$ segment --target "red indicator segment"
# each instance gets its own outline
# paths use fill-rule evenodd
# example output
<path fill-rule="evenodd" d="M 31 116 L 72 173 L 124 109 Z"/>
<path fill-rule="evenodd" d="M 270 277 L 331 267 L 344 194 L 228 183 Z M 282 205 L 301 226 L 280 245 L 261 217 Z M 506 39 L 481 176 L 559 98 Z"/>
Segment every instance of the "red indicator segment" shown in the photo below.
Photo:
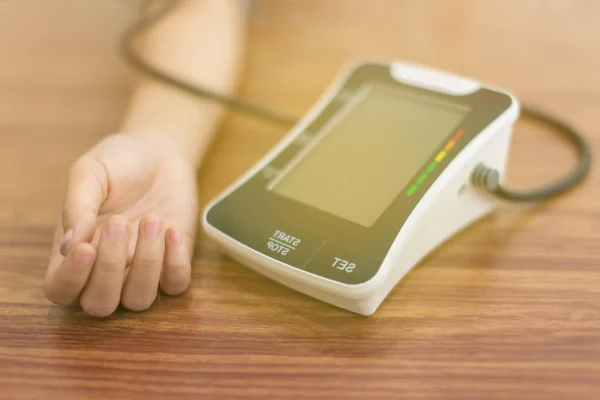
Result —
<path fill-rule="evenodd" d="M 452 139 L 454 141 L 456 141 L 461 138 L 464 133 L 464 131 L 465 130 L 461 129 L 459 130 L 458 130 Z"/>

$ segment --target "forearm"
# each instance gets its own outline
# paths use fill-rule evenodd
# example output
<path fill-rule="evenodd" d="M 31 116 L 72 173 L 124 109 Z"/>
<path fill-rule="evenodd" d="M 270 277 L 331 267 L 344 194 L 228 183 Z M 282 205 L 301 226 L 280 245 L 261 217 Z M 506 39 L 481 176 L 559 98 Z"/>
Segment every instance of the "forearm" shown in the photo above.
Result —
<path fill-rule="evenodd" d="M 143 56 L 159 68 L 182 79 L 224 94 L 232 94 L 239 75 L 242 55 L 244 28 L 244 12 L 240 0 L 183 0 L 145 36 L 142 49 Z M 170 139 L 195 165 L 199 164 L 220 122 L 225 110 L 220 104 L 199 98 L 157 81 L 143 78 L 136 88 L 121 128 L 125 132 L 136 135 L 159 135 Z"/>

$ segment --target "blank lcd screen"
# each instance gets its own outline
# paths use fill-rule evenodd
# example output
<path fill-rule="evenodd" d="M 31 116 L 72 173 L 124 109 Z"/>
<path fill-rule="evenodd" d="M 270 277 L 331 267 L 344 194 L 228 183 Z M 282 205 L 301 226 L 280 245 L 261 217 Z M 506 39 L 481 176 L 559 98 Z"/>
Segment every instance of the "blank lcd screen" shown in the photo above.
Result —
<path fill-rule="evenodd" d="M 273 192 L 323 211 L 367 227 L 371 226 L 426 163 L 430 161 L 440 147 L 457 128 L 470 109 L 465 106 L 437 100 L 425 96 L 410 94 L 400 90 L 383 87 L 367 87 L 357 93 L 318 133 L 314 141 L 300 154 L 271 186 Z"/>

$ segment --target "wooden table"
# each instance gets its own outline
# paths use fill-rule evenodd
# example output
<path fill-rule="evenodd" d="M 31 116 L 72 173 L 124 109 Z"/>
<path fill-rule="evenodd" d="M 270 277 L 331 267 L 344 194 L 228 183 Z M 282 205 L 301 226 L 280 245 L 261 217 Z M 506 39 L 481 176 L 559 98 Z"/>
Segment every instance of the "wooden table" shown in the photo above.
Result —
<path fill-rule="evenodd" d="M 586 183 L 564 197 L 535 208 L 505 208 L 457 236 L 425 260 L 392 293 L 373 317 L 360 317 L 313 300 L 259 276 L 221 254 L 209 239 L 199 236 L 192 288 L 180 298 L 161 296 L 149 312 L 135 313 L 120 310 L 111 318 L 97 321 L 78 310 L 51 306 L 43 297 L 41 286 L 68 166 L 78 155 L 119 124 L 133 77 L 115 54 L 115 39 L 132 17 L 132 4 L 116 0 L 91 2 L 56 0 L 49 2 L 1 1 L 0 11 L 0 399 L 298 398 L 493 399 L 599 399 L 600 391 L 600 169 L 596 163 Z M 259 1 L 252 13 L 246 71 L 240 96 L 299 116 L 312 104 L 343 63 L 352 58 L 405 59 L 444 68 L 512 89 L 522 100 L 563 116 L 583 130 L 597 153 L 600 146 L 600 1 L 570 1 L 468 0 L 460 1 Z M 203 203 L 216 194 L 255 161 L 284 133 L 279 128 L 234 114 L 226 122 L 200 176 Z M 532 123 L 517 125 L 510 161 L 509 182 L 512 187 L 523 188 L 560 176 L 575 159 L 561 141 Z"/>

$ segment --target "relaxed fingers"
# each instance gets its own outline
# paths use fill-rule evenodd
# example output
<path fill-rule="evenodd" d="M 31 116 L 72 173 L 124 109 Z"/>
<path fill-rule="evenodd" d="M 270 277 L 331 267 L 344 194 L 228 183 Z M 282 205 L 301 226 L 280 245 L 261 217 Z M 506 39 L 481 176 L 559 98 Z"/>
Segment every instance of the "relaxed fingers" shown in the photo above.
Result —
<path fill-rule="evenodd" d="M 82 242 L 88 242 L 92 239 L 96 225 L 98 210 L 108 194 L 108 177 L 103 163 L 96 157 L 86 154 L 77 161 L 71 168 L 68 175 L 62 218 L 62 225 L 65 233 L 61 247 L 61 254 L 66 255 L 75 244 Z"/>
<path fill-rule="evenodd" d="M 99 317 L 105 317 L 113 313 L 119 305 L 127 258 L 127 252 L 130 233 L 129 223 L 123 216 L 112 216 L 102 228 L 100 240 L 98 245 L 96 261 L 87 285 L 83 291 L 80 300 L 81 307 L 89 314 Z"/>
<path fill-rule="evenodd" d="M 141 311 L 150 307 L 156 298 L 163 262 L 165 244 L 164 235 L 164 226 L 161 220 L 153 218 L 145 218 L 139 225 L 139 229 L 137 242 L 132 262 L 128 271 L 121 298 L 121 302 L 125 308 L 135 311 Z"/>
<path fill-rule="evenodd" d="M 87 282 L 96 257 L 96 253 L 95 249 L 92 245 L 85 243 L 80 243 L 71 249 L 71 250 L 64 259 L 58 266 L 48 273 L 44 283 L 44 291 L 47 298 L 53 303 L 63 305 L 70 305 L 76 301 Z"/>
<path fill-rule="evenodd" d="M 166 293 L 170 295 L 177 295 L 183 293 L 189 286 L 191 278 L 191 273 L 190 252 L 187 246 L 182 233 L 178 230 L 169 227 L 166 234 L 166 247 L 163 265 L 163 270 L 161 275 L 160 284 L 161 289 Z"/>

